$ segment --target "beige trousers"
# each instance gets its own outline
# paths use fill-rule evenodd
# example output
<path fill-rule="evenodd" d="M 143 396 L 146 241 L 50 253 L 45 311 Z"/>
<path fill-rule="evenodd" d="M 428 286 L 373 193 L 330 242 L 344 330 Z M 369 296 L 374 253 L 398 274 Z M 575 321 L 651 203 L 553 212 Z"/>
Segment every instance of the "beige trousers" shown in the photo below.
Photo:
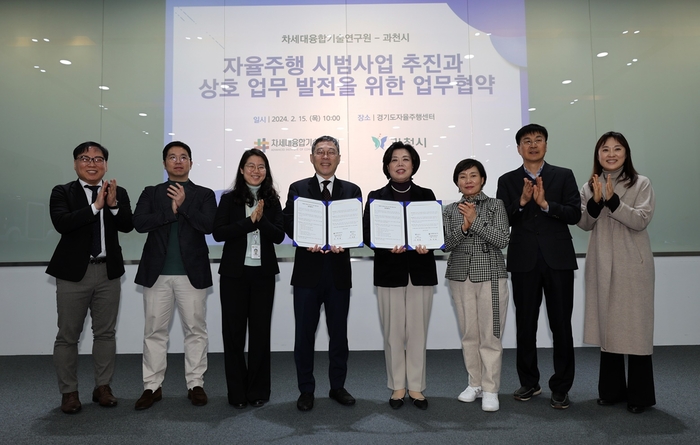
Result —
<path fill-rule="evenodd" d="M 203 386 L 203 376 L 207 368 L 208 336 L 206 322 L 206 289 L 195 289 L 186 275 L 161 275 L 152 288 L 143 287 L 145 314 L 143 353 L 143 372 L 144 390 L 156 390 L 162 385 L 167 367 L 167 353 L 170 323 L 173 317 L 173 310 L 177 307 L 184 335 L 185 376 L 188 390 L 198 386 Z"/>
<path fill-rule="evenodd" d="M 422 392 L 426 387 L 426 346 L 427 334 L 433 298 L 433 286 L 414 286 L 410 283 L 405 287 L 391 288 L 377 287 L 378 304 L 384 339 L 384 346 L 387 375 L 387 384 L 390 389 L 395 390 L 405 389 Z"/>
<path fill-rule="evenodd" d="M 503 346 L 502 345 L 503 329 L 505 325 L 509 293 L 506 279 L 502 277 L 499 281 L 499 299 L 501 338 L 493 336 L 493 315 L 491 281 L 473 283 L 468 279 L 464 282 L 449 280 L 449 285 L 457 314 L 459 324 L 464 361 L 469 377 L 469 386 L 475 387 L 481 386 L 483 391 L 487 392 L 498 393 L 500 385 Z"/>

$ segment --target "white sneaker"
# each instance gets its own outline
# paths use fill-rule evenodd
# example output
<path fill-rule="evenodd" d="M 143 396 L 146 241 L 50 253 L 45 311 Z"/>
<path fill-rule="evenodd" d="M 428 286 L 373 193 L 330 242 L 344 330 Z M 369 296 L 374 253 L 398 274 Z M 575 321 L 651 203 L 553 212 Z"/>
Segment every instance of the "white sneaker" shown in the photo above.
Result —
<path fill-rule="evenodd" d="M 458 396 L 458 400 L 462 402 L 474 402 L 478 398 L 482 398 L 482 390 L 480 386 L 474 387 L 469 386 Z"/>
<path fill-rule="evenodd" d="M 498 394 L 489 392 L 483 392 L 482 405 L 482 410 L 488 412 L 494 412 L 499 410 L 499 403 Z"/>

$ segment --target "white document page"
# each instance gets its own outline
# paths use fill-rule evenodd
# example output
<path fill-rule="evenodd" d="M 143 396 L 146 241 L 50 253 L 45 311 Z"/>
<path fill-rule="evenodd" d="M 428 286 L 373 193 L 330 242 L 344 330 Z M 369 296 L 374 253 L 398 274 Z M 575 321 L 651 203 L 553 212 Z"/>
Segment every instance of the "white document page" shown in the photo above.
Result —
<path fill-rule="evenodd" d="M 329 230 L 328 243 L 332 246 L 336 246 L 345 248 L 362 247 L 363 243 L 362 216 L 362 203 L 361 199 L 355 198 L 350 199 L 338 200 L 329 202 L 328 209 L 328 232 Z"/>
<path fill-rule="evenodd" d="M 294 219 L 293 223 L 294 237 L 293 241 L 295 246 L 305 247 L 326 246 L 326 205 L 321 201 L 300 197 L 296 197 L 294 203 Z"/>
<path fill-rule="evenodd" d="M 415 249 L 418 244 L 422 245 L 430 249 L 442 249 L 444 246 L 444 240 L 442 210 L 442 206 L 440 201 L 412 201 L 406 205 L 406 216 L 408 236 L 408 248 Z"/>
<path fill-rule="evenodd" d="M 397 246 L 404 246 L 406 241 L 404 227 L 404 211 L 402 202 L 381 200 L 374 200 L 370 202 L 370 229 L 371 247 L 391 249 Z"/>

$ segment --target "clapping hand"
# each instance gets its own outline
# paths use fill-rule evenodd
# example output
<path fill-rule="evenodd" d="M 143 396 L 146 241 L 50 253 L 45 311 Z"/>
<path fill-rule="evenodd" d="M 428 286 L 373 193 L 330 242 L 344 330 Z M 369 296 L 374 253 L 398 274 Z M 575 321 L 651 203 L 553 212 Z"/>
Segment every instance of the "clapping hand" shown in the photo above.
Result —
<path fill-rule="evenodd" d="M 536 180 L 536 184 L 533 187 L 533 198 L 539 207 L 544 210 L 548 209 L 548 204 L 545 198 L 545 194 L 542 177 L 538 176 Z"/>
<path fill-rule="evenodd" d="M 521 195 L 520 202 L 520 207 L 523 207 L 532 199 L 533 195 L 534 187 L 532 183 L 528 178 L 524 178 L 523 190 Z"/>
<path fill-rule="evenodd" d="M 105 201 L 108 207 L 112 208 L 117 207 L 118 202 L 117 201 L 117 184 L 115 179 L 113 179 L 104 182 L 102 190 L 105 194 Z"/>
<path fill-rule="evenodd" d="M 612 198 L 615 193 L 614 190 L 614 185 L 612 181 L 611 182 L 610 174 L 608 174 L 606 179 L 606 199 L 609 200 Z"/>
<path fill-rule="evenodd" d="M 462 231 L 465 232 L 470 228 L 477 215 L 476 211 L 476 207 L 475 203 L 467 202 L 462 203 L 458 204 L 458 211 L 463 217 Z"/>
<path fill-rule="evenodd" d="M 185 190 L 183 186 L 177 183 L 176 184 L 170 185 L 167 190 L 167 196 L 172 199 L 172 207 L 173 213 L 178 214 L 178 208 L 181 206 L 185 199 Z"/>
<path fill-rule="evenodd" d="M 253 211 L 250 217 L 252 222 L 255 223 L 261 219 L 263 214 L 264 203 L 263 199 L 259 200 L 257 206 Z"/>

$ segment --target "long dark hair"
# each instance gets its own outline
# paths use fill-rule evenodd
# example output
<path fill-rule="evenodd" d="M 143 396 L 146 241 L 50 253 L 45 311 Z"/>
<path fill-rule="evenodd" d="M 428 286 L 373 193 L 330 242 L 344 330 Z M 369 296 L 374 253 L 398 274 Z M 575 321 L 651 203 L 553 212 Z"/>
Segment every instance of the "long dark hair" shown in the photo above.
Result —
<path fill-rule="evenodd" d="M 232 189 L 226 192 L 231 194 L 236 205 L 241 205 L 245 204 L 252 208 L 256 199 L 249 188 L 241 171 L 251 156 L 258 156 L 263 159 L 266 170 L 266 175 L 257 192 L 257 200 L 262 199 L 269 203 L 279 199 L 279 195 L 274 187 L 272 174 L 268 159 L 265 154 L 261 150 L 253 148 L 245 151 L 244 152 L 239 163 L 235 180 Z"/>
<path fill-rule="evenodd" d="M 633 165 L 630 147 L 628 142 L 624 136 L 618 132 L 610 131 L 605 133 L 600 137 L 595 146 L 593 164 L 593 173 L 600 177 L 603 173 L 604 170 L 598 159 L 598 153 L 601 148 L 609 138 L 613 138 L 621 145 L 625 148 L 625 159 L 620 177 L 626 180 L 626 188 L 629 188 L 635 184 L 638 178 L 638 174 Z M 591 190 L 593 190 L 592 181 L 592 177 L 589 181 L 589 186 Z"/>

